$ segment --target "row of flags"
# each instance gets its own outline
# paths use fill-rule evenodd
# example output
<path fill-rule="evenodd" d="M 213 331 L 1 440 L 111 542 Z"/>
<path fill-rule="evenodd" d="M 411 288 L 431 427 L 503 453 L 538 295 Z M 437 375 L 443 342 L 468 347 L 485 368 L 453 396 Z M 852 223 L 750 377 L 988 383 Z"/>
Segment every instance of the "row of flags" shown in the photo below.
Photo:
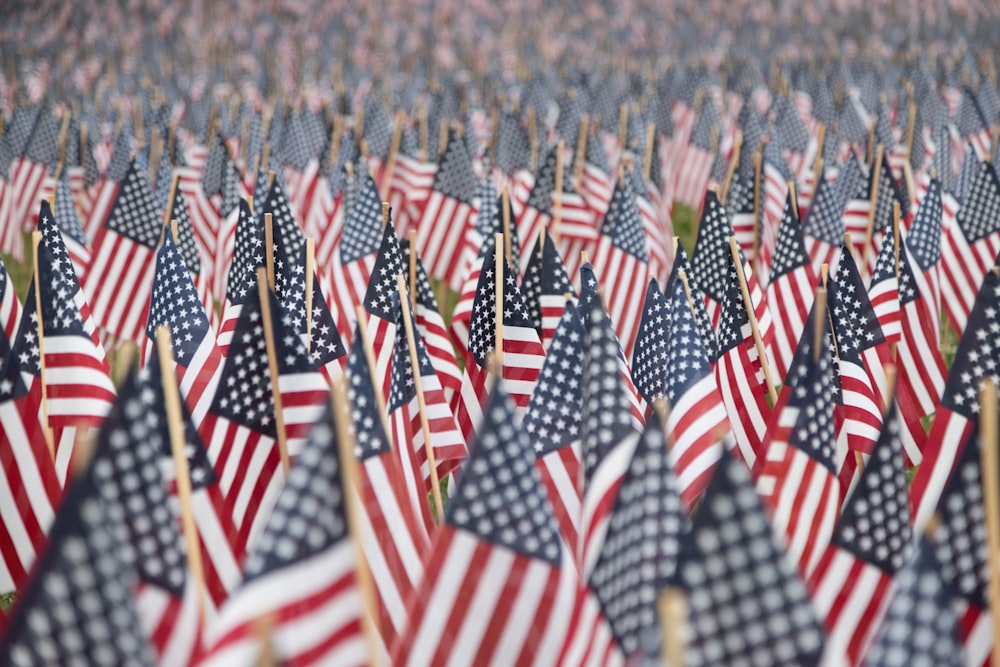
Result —
<path fill-rule="evenodd" d="M 677 649 L 676 638 L 661 630 L 658 600 L 681 590 L 688 604 L 681 647 L 689 663 L 864 664 L 939 651 L 944 660 L 982 664 L 992 650 L 985 497 L 990 493 L 979 450 L 993 446 L 978 393 L 984 380 L 996 381 L 1000 183 L 992 162 L 1000 106 L 989 70 L 958 84 L 917 58 L 905 67 L 909 85 L 872 96 L 879 77 L 843 71 L 837 101 L 815 68 L 777 68 L 773 91 L 751 67 L 731 89 L 710 67 L 675 67 L 624 86 L 617 72 L 594 91 L 582 80 L 553 100 L 531 95 L 449 107 L 389 109 L 381 91 L 368 89 L 352 114 L 319 104 L 156 100 L 139 93 L 111 126 L 50 99 L 16 107 L 0 141 L 0 250 L 32 261 L 33 277 L 19 302 L 8 273 L 0 270 L 0 452 L 5 463 L 0 492 L 0 589 L 18 591 L 18 603 L 3 627 L 0 652 L 11 664 L 57 663 L 83 651 L 108 663 L 251 664 L 263 654 L 296 664 L 441 663 L 633 664 Z M 673 236 L 684 207 L 699 220 L 692 249 Z M 110 352 L 124 368 L 129 341 L 139 352 L 120 383 L 111 382 Z M 948 368 L 941 319 L 961 339 Z"/>

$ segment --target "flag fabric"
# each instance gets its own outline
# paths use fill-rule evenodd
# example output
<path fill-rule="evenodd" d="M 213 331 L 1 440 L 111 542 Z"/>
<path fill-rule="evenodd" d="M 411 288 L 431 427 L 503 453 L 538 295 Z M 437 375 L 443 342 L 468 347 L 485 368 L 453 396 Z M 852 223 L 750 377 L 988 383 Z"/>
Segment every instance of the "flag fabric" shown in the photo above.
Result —
<path fill-rule="evenodd" d="M 348 392 L 353 412 L 353 424 L 355 440 L 354 455 L 358 458 L 357 479 L 360 504 L 358 534 L 378 597 L 378 627 L 384 650 L 388 651 L 406 624 L 406 605 L 423 577 L 423 561 L 428 549 L 428 527 L 432 524 L 427 495 L 418 476 L 416 463 L 403 442 L 403 447 L 395 451 L 383 427 L 361 340 L 356 336 L 347 363 Z"/>
<path fill-rule="evenodd" d="M 824 263 L 832 267 L 836 264 L 844 240 L 843 203 L 839 196 L 843 179 L 847 171 L 843 169 L 835 181 L 828 180 L 824 168 L 820 175 L 814 198 L 802 221 L 803 239 L 814 275 L 818 275 Z"/>
<path fill-rule="evenodd" d="M 461 279 L 459 263 L 466 228 L 471 224 L 474 212 L 473 203 L 476 187 L 471 157 L 462 136 L 453 128 L 449 128 L 447 146 L 441 158 L 431 191 L 417 227 L 417 240 L 419 255 L 426 261 L 429 274 L 434 278 L 445 281 L 455 290 Z"/>
<path fill-rule="evenodd" d="M 564 542 L 569 545 L 578 544 L 581 513 L 581 492 L 579 481 L 581 470 L 580 431 L 581 423 L 584 328 L 576 306 L 567 302 L 554 334 L 524 421 L 524 429 L 533 442 L 535 462 L 546 490 Z"/>
<path fill-rule="evenodd" d="M 811 606 L 807 590 L 771 526 L 745 465 L 727 452 L 723 454 L 693 519 L 689 538 L 684 540 L 678 569 L 682 584 L 688 591 L 688 621 L 685 665 L 737 664 L 748 657 L 759 664 L 796 665 L 818 664 L 825 643 L 822 627 Z"/>
<path fill-rule="evenodd" d="M 928 311 L 940 318 L 942 303 L 940 266 L 942 235 L 942 223 L 945 205 L 942 198 L 941 182 L 936 177 L 930 181 L 923 199 L 915 214 L 905 239 L 906 250 L 915 262 L 913 273 L 917 289 L 927 305 Z M 933 322 L 927 329 L 931 336 L 930 340 L 936 348 L 940 348 L 940 322 Z"/>
<path fill-rule="evenodd" d="M 157 372 L 156 378 L 140 378 L 134 369 L 126 378 L 119 398 L 97 436 L 90 474 L 112 520 L 117 522 L 129 548 L 121 550 L 123 564 L 137 573 L 136 604 L 142 626 L 160 664 L 189 664 L 201 650 L 202 624 L 203 617 L 199 602 L 200 595 L 185 558 L 186 546 L 178 529 L 179 519 L 171 508 L 163 476 L 158 466 L 171 449 L 167 418 L 162 403 L 154 404 L 155 398 L 162 398 L 162 383 Z M 158 388 L 152 386 L 150 379 L 161 383 Z M 192 468 L 193 475 L 201 468 Z"/>
<path fill-rule="evenodd" d="M 827 635 L 824 660 L 828 664 L 860 665 L 886 612 L 895 576 L 907 561 L 912 550 L 912 534 L 908 494 L 908 480 L 903 463 L 899 429 L 898 409 L 893 403 L 885 420 L 879 439 L 867 461 L 856 487 L 844 504 L 830 543 L 808 581 L 815 609 L 822 619 Z"/>
<path fill-rule="evenodd" d="M 530 255 L 521 285 L 524 300 L 544 348 L 548 350 L 566 304 L 566 294 L 573 292 L 573 286 L 553 241 L 549 233 L 539 237 Z"/>
<path fill-rule="evenodd" d="M 774 256 L 784 206 L 789 194 L 789 182 L 793 182 L 793 177 L 777 143 L 772 140 L 765 145 L 762 155 L 763 164 L 761 186 L 763 199 L 760 205 L 760 212 L 757 253 L 755 257 L 756 276 L 765 285 L 770 284 L 770 271 Z"/>
<path fill-rule="evenodd" d="M 101 197 L 110 200 L 110 205 L 100 204 L 107 212 L 100 224 L 93 243 L 91 263 L 86 272 L 84 287 L 96 321 L 100 326 L 118 338 L 139 342 L 146 314 L 143 308 L 152 283 L 155 266 L 155 253 L 161 233 L 161 213 L 150 189 L 146 175 L 142 173 L 136 161 L 132 160 L 121 183 L 102 191 Z"/>
<path fill-rule="evenodd" d="M 80 221 L 75 203 L 75 198 L 70 188 L 68 176 L 64 173 L 56 185 L 54 207 L 55 220 L 61 234 L 63 242 L 69 255 L 78 282 L 83 283 L 86 269 L 90 262 L 91 253 L 89 244 Z"/>
<path fill-rule="evenodd" d="M 964 660 L 958 627 L 960 622 L 954 609 L 954 590 L 942 577 L 942 565 L 935 556 L 931 538 L 925 537 L 919 540 L 905 566 L 898 572 L 889 606 L 865 659 L 865 665 L 909 665 L 920 666 L 943 665 L 957 667 L 964 664 L 975 664 Z"/>
<path fill-rule="evenodd" d="M 191 274 L 202 305 L 210 319 L 210 323 L 215 327 L 218 319 L 214 303 L 212 258 L 205 255 L 196 239 L 184 197 L 180 189 L 176 187 L 173 191 L 173 199 L 167 203 L 164 219 L 167 223 L 177 220 L 177 245 Z"/>
<path fill-rule="evenodd" d="M 937 506 L 948 479 L 952 476 L 961 446 L 977 428 L 979 417 L 978 393 L 983 379 L 991 377 L 995 380 L 997 366 L 1000 362 L 1000 349 L 991 337 L 1000 324 L 1000 271 L 992 270 L 987 272 L 961 339 L 941 396 L 940 403 L 923 452 L 923 459 L 911 486 L 911 496 L 915 513 L 914 525 L 919 529 L 924 526 Z"/>
<path fill-rule="evenodd" d="M 449 503 L 424 563 L 425 575 L 409 605 L 407 626 L 394 647 L 391 663 L 397 665 L 444 664 L 452 660 L 501 665 L 555 665 L 566 636 L 579 579 L 563 544 L 533 461 L 532 447 L 526 432 L 516 426 L 513 402 L 508 398 L 500 380 L 491 395 L 456 492 Z M 489 615 L 473 613 L 480 603 L 493 610 Z"/>
<path fill-rule="evenodd" d="M 775 383 L 785 379 L 812 304 L 817 280 L 806 252 L 803 230 L 790 194 L 786 199 L 769 274 L 770 278 L 767 288 L 767 300 L 773 319 L 774 341 L 773 346 L 775 365 L 773 369 Z"/>
<path fill-rule="evenodd" d="M 243 303 L 249 299 L 257 299 L 256 282 L 256 269 L 265 266 L 264 228 L 253 215 L 245 199 L 239 203 L 239 213 L 235 237 L 233 259 L 229 268 L 225 296 L 222 306 L 222 319 L 218 328 L 218 345 L 222 352 L 226 355 Z"/>
<path fill-rule="evenodd" d="M 631 178 L 625 176 L 616 186 L 601 228 L 599 241 L 592 260 L 598 282 L 605 287 L 607 306 L 619 340 L 627 359 L 631 358 L 639 323 L 648 275 L 648 251 Z"/>
<path fill-rule="evenodd" d="M 37 555 L 43 548 L 61 496 L 60 482 L 54 464 L 54 458 L 46 439 L 46 426 L 43 422 L 42 399 L 36 319 L 29 314 L 22 318 L 13 339 L 0 338 L 0 412 L 0 452 L 7 463 L 0 481 L 0 516 L 4 529 L 0 538 L 0 589 L 19 590 Z M 33 300 L 35 291 L 28 289 Z"/>
<path fill-rule="evenodd" d="M 25 307 L 25 317 L 42 318 L 44 337 L 44 375 L 49 423 L 53 429 L 56 448 L 56 468 L 60 480 L 66 480 L 77 429 L 100 426 L 117 394 L 110 377 L 110 369 L 86 301 L 72 267 L 72 263 L 47 202 L 42 202 L 37 225 L 42 236 L 38 247 L 38 277 L 29 290 L 32 299 Z M 41 313 L 37 313 L 34 289 L 39 289 Z"/>
<path fill-rule="evenodd" d="M 658 593 L 677 582 L 677 568 L 682 542 L 690 527 L 686 509 L 681 499 L 681 491 L 671 461 L 674 457 L 664 438 L 664 427 L 657 414 L 652 414 L 636 446 L 611 511 L 605 540 L 588 583 L 599 603 L 624 656 L 634 656 L 641 648 L 642 636 L 659 633 L 659 621 L 656 605 Z"/>
<path fill-rule="evenodd" d="M 678 242 L 673 271 L 680 277 L 686 278 L 688 291 L 690 295 L 689 305 L 692 309 L 698 330 L 701 336 L 709 362 L 714 368 L 719 356 L 719 344 L 714 325 L 706 308 L 706 298 L 704 293 L 700 288 L 694 276 L 692 266 L 684 247 Z"/>
<path fill-rule="evenodd" d="M 21 312 L 21 304 L 16 295 L 11 277 L 0 257 L 0 328 L 8 341 L 12 338 L 17 330 Z"/>
<path fill-rule="evenodd" d="M 898 265 L 903 260 L 897 260 L 903 251 L 897 251 L 897 244 L 893 229 L 889 228 L 883 234 L 884 238 L 872 271 L 868 293 L 874 310 L 887 341 L 892 344 L 898 343 L 902 336 L 902 329 L 900 299 L 900 284 L 903 278 Z"/>
<path fill-rule="evenodd" d="M 516 282 L 515 269 L 503 260 L 503 276 L 496 276 L 495 244 L 485 249 L 470 321 L 468 350 L 465 356 L 465 367 L 462 386 L 455 414 L 456 421 L 467 443 L 481 420 L 482 410 L 486 402 L 487 369 L 487 355 L 496 349 L 496 316 L 503 317 L 502 375 L 506 382 L 506 390 L 515 407 L 514 413 L 519 423 L 523 419 L 536 385 L 545 354 Z M 498 314 L 495 294 L 497 280 L 503 280 L 503 311 Z"/>
<path fill-rule="evenodd" d="M 292 469 L 256 546 L 251 548 L 244 566 L 244 581 L 223 607 L 209 637 L 210 652 L 201 665 L 253 664 L 261 651 L 261 641 L 255 624 L 270 618 L 270 642 L 275 659 L 303 665 L 367 665 L 370 658 L 362 629 L 363 600 L 357 577 L 359 566 L 357 549 L 350 532 L 346 493 L 355 493 L 345 478 L 332 412 L 328 407 L 313 429 L 306 444 Z M 338 415 L 336 419 L 350 419 L 350 415 Z"/>
<path fill-rule="evenodd" d="M 696 210 L 702 202 L 709 180 L 717 146 L 720 138 L 719 118 L 712 99 L 705 99 L 693 127 L 690 142 L 686 147 L 682 164 L 678 169 L 674 191 L 674 200 Z"/>
<path fill-rule="evenodd" d="M 137 577 L 135 570 L 125 557 L 135 548 L 125 541 L 120 529 L 122 519 L 114 519 L 115 506 L 105 502 L 97 475 L 91 472 L 73 482 L 53 523 L 49 543 L 41 554 L 29 581 L 19 588 L 17 604 L 7 619 L 0 645 L 0 662 L 11 665 L 70 664 L 83 656 L 113 664 L 125 664 L 151 667 L 157 663 L 155 653 L 145 637 L 134 593 Z"/>
<path fill-rule="evenodd" d="M 969 190 L 957 213 L 954 226 L 947 226 L 944 230 L 941 248 L 941 296 L 943 308 L 956 331 L 964 331 L 979 287 L 1000 252 L 1000 183 L 993 165 L 988 162 L 981 162 Z"/>
<path fill-rule="evenodd" d="M 459 296 L 451 315 L 449 326 L 449 333 L 457 351 L 457 355 L 462 355 L 468 352 L 470 340 L 470 326 L 474 307 L 478 293 L 479 284 L 488 254 L 492 255 L 495 244 L 495 236 L 485 238 L 475 258 L 466 269 L 465 279 L 461 288 L 458 292 Z M 457 399 L 453 399 L 453 405 L 456 405 Z"/>
<path fill-rule="evenodd" d="M 404 273 L 399 242 L 394 228 L 390 221 L 382 231 L 382 236 L 380 245 L 363 300 L 364 309 L 368 315 L 367 332 L 374 357 L 376 377 L 373 378 L 377 389 L 386 398 L 390 392 L 393 363 L 393 352 L 398 333 L 397 328 L 400 322 L 400 308 L 396 277 Z"/>
<path fill-rule="evenodd" d="M 412 261 L 415 265 L 415 274 L 416 284 L 409 284 L 410 274 L 406 271 L 409 292 L 413 301 L 413 311 L 419 332 L 443 389 L 446 400 L 452 405 L 461 388 L 462 372 L 459 367 L 455 351 L 428 276 L 419 257 L 411 257 L 409 253 L 414 252 L 407 240 L 400 240 L 400 247 L 403 265 L 408 267 Z"/>
<path fill-rule="evenodd" d="M 756 485 L 763 502 L 770 510 L 775 530 L 785 536 L 788 555 L 805 579 L 814 570 L 831 538 L 838 515 L 840 494 L 837 463 L 834 407 L 837 391 L 827 317 L 817 322 L 819 316 L 814 305 L 799 345 L 799 353 L 794 360 L 782 390 L 784 400 L 780 399 L 769 425 L 764 454 L 758 461 Z M 818 347 L 814 338 L 817 326 L 822 332 Z"/>

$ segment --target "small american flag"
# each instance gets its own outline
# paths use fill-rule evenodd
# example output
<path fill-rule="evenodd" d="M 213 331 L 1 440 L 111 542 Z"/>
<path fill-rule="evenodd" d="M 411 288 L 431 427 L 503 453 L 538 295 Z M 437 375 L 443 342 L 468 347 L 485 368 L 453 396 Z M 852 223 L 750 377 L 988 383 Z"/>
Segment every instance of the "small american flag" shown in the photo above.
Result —
<path fill-rule="evenodd" d="M 234 248 L 233 259 L 228 271 L 227 286 L 222 310 L 223 316 L 219 326 L 218 343 L 221 350 L 226 354 L 243 305 L 246 300 L 258 298 L 256 290 L 256 269 L 265 266 L 264 232 L 262 227 L 251 212 L 246 200 L 240 202 Z"/>
<path fill-rule="evenodd" d="M 807 590 L 779 540 L 757 495 L 745 465 L 727 452 L 723 454 L 694 516 L 690 537 L 685 540 L 678 570 L 683 584 L 688 590 L 688 640 L 685 663 L 694 665 L 738 663 L 749 655 L 762 664 L 789 665 L 818 664 L 825 643 L 822 627 L 811 606 Z"/>
<path fill-rule="evenodd" d="M 804 243 L 814 275 L 818 275 L 824 263 L 832 267 L 836 265 L 844 238 L 843 202 L 838 197 L 841 179 L 847 172 L 843 170 L 836 181 L 828 180 L 826 176 L 826 166 L 819 175 L 815 195 L 802 223 Z"/>
<path fill-rule="evenodd" d="M 566 304 L 565 293 L 573 291 L 573 286 L 550 235 L 546 234 L 543 241 L 540 236 L 534 247 L 528 261 L 521 287 L 525 302 L 544 348 L 548 349 Z"/>
<path fill-rule="evenodd" d="M 555 664 L 566 636 L 579 579 L 563 544 L 534 462 L 529 436 L 515 424 L 514 406 L 499 381 L 486 406 L 455 496 L 451 500 L 424 563 L 426 575 L 409 604 L 407 628 L 396 643 L 391 662 L 398 665 L 443 664 L 454 659 L 479 664 Z M 473 613 L 475 600 L 491 599 L 492 614 Z M 455 582 L 468 582 L 466 593 L 456 597 L 452 592 Z"/>
<path fill-rule="evenodd" d="M 223 607 L 209 637 L 210 653 L 201 664 L 210 665 L 252 664 L 258 657 L 261 646 L 256 624 L 267 617 L 273 621 L 270 637 L 276 659 L 304 665 L 335 664 L 346 666 L 367 665 L 370 658 L 362 629 L 363 601 L 357 578 L 358 552 L 349 532 L 346 494 L 355 492 L 344 477 L 332 412 L 328 406 L 312 430 L 307 443 L 292 468 L 256 545 L 250 551 L 244 566 L 244 581 Z"/>
<path fill-rule="evenodd" d="M 885 420 L 881 433 L 854 491 L 844 504 L 831 540 L 808 582 L 815 608 L 822 619 L 828 636 L 825 655 L 829 661 L 845 664 L 860 664 L 884 615 L 894 577 L 906 562 L 912 549 L 912 534 L 908 494 L 908 480 L 903 462 L 899 431 L 898 408 L 893 404 Z"/>
<path fill-rule="evenodd" d="M 70 188 L 69 177 L 64 173 L 56 185 L 55 198 L 55 219 L 60 231 L 78 281 L 82 283 L 85 270 L 90 262 L 91 253 L 89 244 L 80 221 L 75 203 L 75 198 Z"/>
<path fill-rule="evenodd" d="M 138 169 L 134 160 L 129 163 L 124 179 L 110 188 L 102 189 L 101 197 L 110 199 L 110 205 L 100 205 L 107 211 L 94 238 L 91 263 L 86 272 L 84 287 L 96 321 L 100 326 L 121 339 L 139 341 L 146 315 L 142 306 L 151 287 L 155 268 L 155 254 L 161 234 L 161 213 L 148 184 L 148 177 Z"/>

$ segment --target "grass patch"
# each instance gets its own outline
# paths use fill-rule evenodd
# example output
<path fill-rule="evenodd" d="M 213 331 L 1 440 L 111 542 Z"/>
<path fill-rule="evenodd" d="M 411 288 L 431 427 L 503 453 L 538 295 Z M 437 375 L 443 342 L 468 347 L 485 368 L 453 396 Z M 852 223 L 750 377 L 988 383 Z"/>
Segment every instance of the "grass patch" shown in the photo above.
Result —
<path fill-rule="evenodd" d="M 673 214 L 673 229 L 675 234 L 683 245 L 689 256 L 692 254 L 697 234 L 698 222 L 698 214 L 697 210 L 679 203 L 675 203 Z"/>
<path fill-rule="evenodd" d="M 9 613 L 16 599 L 16 592 L 9 592 L 7 593 L 0 594 L 0 610 L 5 614 Z"/>

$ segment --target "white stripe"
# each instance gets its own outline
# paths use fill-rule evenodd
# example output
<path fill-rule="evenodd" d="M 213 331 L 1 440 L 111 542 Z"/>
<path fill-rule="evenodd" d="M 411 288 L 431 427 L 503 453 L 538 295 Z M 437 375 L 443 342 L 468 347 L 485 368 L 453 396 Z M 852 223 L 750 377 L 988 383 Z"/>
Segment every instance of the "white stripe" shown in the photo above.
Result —
<path fill-rule="evenodd" d="M 473 591 L 463 591 L 470 599 L 469 610 L 489 610 L 494 609 L 510 583 L 509 576 L 516 563 L 514 552 L 502 547 L 495 546 L 489 550 L 486 562 L 482 564 L 483 572 L 489 573 L 488 577 L 479 577 Z M 476 655 L 488 626 L 501 620 L 490 614 L 467 613 L 457 629 L 449 651 L 447 664 L 456 667 L 467 665 L 470 658 Z"/>

